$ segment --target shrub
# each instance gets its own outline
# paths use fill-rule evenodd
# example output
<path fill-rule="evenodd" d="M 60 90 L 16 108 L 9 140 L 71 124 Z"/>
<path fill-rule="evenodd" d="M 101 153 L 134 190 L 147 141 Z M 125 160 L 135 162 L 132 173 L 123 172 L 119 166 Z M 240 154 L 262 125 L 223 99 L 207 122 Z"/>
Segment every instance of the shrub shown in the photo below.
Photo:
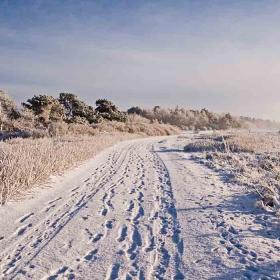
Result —
<path fill-rule="evenodd" d="M 62 122 L 53 122 L 49 124 L 48 129 L 48 135 L 52 137 L 62 136 L 67 134 L 68 132 L 68 124 L 65 124 L 67 123 L 60 121 Z"/>
<path fill-rule="evenodd" d="M 0 130 L 10 130 L 12 127 L 11 121 L 16 119 L 19 118 L 19 113 L 17 110 L 15 102 L 3 91 L 0 90 Z"/>
<path fill-rule="evenodd" d="M 107 120 L 112 121 L 114 120 L 115 121 L 125 122 L 127 120 L 127 116 L 126 113 L 120 111 L 112 102 L 105 99 L 100 99 L 96 101 L 96 106 L 97 106 L 95 110 L 100 117 Z"/>
<path fill-rule="evenodd" d="M 184 150 L 187 152 L 200 152 L 194 158 L 198 159 L 214 170 L 222 172 L 224 178 L 235 184 L 245 186 L 249 189 L 257 193 L 261 199 L 261 204 L 266 208 L 277 210 L 280 206 L 280 190 L 279 186 L 280 172 L 280 162 L 279 158 L 280 140 L 280 136 L 276 133 L 257 133 L 235 132 L 230 134 L 214 135 L 209 135 L 197 137 L 190 143 L 185 146 Z"/>
<path fill-rule="evenodd" d="M 61 104 L 64 108 L 66 117 L 65 120 L 69 122 L 75 122 L 79 123 L 81 119 L 85 120 L 90 123 L 98 122 L 97 117 L 95 111 L 92 106 L 87 105 L 87 104 L 79 99 L 76 95 L 69 93 L 60 93 L 59 98 L 60 105 Z"/>
<path fill-rule="evenodd" d="M 30 99 L 28 99 L 26 103 L 22 103 L 23 106 L 27 109 L 33 112 L 36 117 L 37 117 L 37 121 L 47 126 L 50 121 L 62 121 L 65 115 L 65 111 L 63 107 L 59 102 L 58 100 L 51 96 L 44 95 L 40 95 L 36 96 L 36 95 Z"/>
<path fill-rule="evenodd" d="M 179 108 L 178 106 L 174 109 L 170 109 L 162 108 L 159 106 L 155 106 L 152 110 L 144 109 L 137 107 L 133 107 L 127 110 L 128 114 L 137 114 L 147 118 L 152 121 L 156 120 L 161 123 L 175 125 L 183 129 L 206 130 L 211 129 L 215 130 L 219 129 L 240 128 L 242 123 L 237 119 L 233 117 L 229 114 L 216 114 L 212 113 L 205 109 L 199 110 L 187 110 L 183 108 Z"/>
<path fill-rule="evenodd" d="M 251 153 L 255 151 L 255 148 L 251 139 L 246 138 L 244 135 L 238 134 L 233 135 L 227 135 L 219 136 L 215 135 L 209 136 L 210 135 L 199 137 L 199 139 L 194 142 L 188 144 L 184 147 L 184 151 L 189 152 L 220 152 L 224 153 L 233 152 L 233 153 L 246 152 Z"/>

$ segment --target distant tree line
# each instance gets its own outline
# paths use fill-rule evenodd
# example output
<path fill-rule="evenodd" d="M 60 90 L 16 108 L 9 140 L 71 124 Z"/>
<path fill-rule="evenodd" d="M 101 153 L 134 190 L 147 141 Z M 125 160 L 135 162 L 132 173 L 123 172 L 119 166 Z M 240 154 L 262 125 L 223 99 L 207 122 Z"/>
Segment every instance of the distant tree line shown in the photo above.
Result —
<path fill-rule="evenodd" d="M 241 122 L 242 122 L 244 127 L 250 128 L 265 129 L 274 129 L 279 130 L 280 128 L 280 124 L 278 121 L 266 120 L 257 118 L 249 117 L 240 117 Z"/>
<path fill-rule="evenodd" d="M 143 109 L 139 107 L 133 107 L 127 110 L 128 114 L 136 114 L 146 118 L 152 121 L 156 121 L 167 124 L 175 125 L 183 129 L 205 130 L 207 129 L 220 130 L 218 129 L 240 128 L 242 124 L 239 119 L 234 117 L 230 113 L 222 114 L 218 114 L 210 112 L 206 109 L 198 110 L 190 110 L 182 108 L 177 107 L 173 109 L 163 108 L 159 106 L 156 106 L 152 109 Z"/>
<path fill-rule="evenodd" d="M 205 130 L 209 129 L 216 130 L 222 130 L 231 128 L 250 127 L 259 127 L 263 128 L 280 127 L 279 122 L 274 122 L 252 118 L 242 117 L 237 118 L 228 113 L 220 114 L 210 112 L 206 109 L 198 110 L 193 110 L 177 107 L 172 109 L 156 106 L 152 109 L 144 109 L 137 106 L 129 108 L 126 113 L 118 109 L 111 101 L 104 99 L 97 100 L 94 107 L 81 100 L 77 95 L 70 93 L 60 93 L 58 97 L 54 97 L 49 95 L 35 95 L 25 101 L 19 109 L 13 100 L 4 92 L 0 90 L 0 130 L 13 130 L 13 124 L 17 122 L 23 124 L 23 127 L 37 128 L 44 129 L 55 123 L 78 124 L 90 125 L 99 123 L 105 121 L 111 121 L 126 122 L 129 113 L 139 115 L 153 122 L 173 125 L 183 129 L 198 130 Z"/>

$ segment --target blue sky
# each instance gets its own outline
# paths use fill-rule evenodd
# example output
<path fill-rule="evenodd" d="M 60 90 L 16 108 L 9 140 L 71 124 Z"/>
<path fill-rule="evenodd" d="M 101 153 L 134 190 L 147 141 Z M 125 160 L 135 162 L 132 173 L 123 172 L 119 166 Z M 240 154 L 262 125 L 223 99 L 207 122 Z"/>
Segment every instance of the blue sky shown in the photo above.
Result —
<path fill-rule="evenodd" d="M 179 105 L 191 108 L 208 108 L 214 111 L 222 112 L 229 111 L 235 114 L 249 115 L 280 120 L 280 59 L 280 31 L 280 1 L 264 0 L 244 1 L 198 1 L 131 1 L 62 1 L 0 0 L 0 88 L 6 91 L 18 101 L 22 101 L 35 94 L 46 94 L 55 95 L 62 91 L 76 93 L 89 102 L 93 102 L 99 97 L 111 99 L 123 108 L 135 105 L 150 107 L 155 105 L 170 106 Z"/>

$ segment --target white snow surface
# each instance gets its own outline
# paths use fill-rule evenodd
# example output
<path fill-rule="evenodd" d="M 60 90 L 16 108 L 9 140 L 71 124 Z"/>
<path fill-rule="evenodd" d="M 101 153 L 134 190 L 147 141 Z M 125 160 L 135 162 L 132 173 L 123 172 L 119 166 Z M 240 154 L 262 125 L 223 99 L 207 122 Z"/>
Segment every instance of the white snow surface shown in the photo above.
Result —
<path fill-rule="evenodd" d="M 272 213 L 268 213 L 254 207 L 255 197 L 243 187 L 229 184 L 223 177 L 191 159 L 191 155 L 184 153 L 181 149 L 193 135 L 188 134 L 184 136 L 156 137 L 126 141 L 111 147 L 83 165 L 51 180 L 43 189 L 38 189 L 22 201 L 11 202 L 0 208 L 0 279 L 175 279 L 280 279 L 280 232 L 279 219 Z"/>

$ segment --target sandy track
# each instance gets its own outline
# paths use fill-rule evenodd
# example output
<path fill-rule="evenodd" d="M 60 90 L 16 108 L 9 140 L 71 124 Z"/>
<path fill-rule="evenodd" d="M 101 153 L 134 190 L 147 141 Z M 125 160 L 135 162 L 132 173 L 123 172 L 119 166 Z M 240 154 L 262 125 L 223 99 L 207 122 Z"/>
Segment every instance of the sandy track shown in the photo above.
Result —
<path fill-rule="evenodd" d="M 4 228 L 0 230 L 0 270 L 3 279 L 185 279 L 245 279 L 263 276 L 263 279 L 278 279 L 279 257 L 277 250 L 279 239 L 261 239 L 269 244 L 252 249 L 241 236 L 245 231 L 244 225 L 250 220 L 251 224 L 255 223 L 252 217 L 233 214 L 223 210 L 224 201 L 231 198 L 238 190 L 232 190 L 210 171 L 189 159 L 175 147 L 180 146 L 182 139 L 175 137 L 128 141 L 118 145 L 101 154 L 84 172 L 81 180 L 66 180 L 61 188 L 48 190 L 51 194 L 35 200 L 28 206 L 28 200 L 24 202 L 21 208 L 3 222 Z M 3 208 L 0 214 L 5 215 L 10 209 L 13 213 L 13 203 Z M 275 250 L 266 254 L 266 247 Z M 245 217 L 246 223 L 241 219 Z"/>

